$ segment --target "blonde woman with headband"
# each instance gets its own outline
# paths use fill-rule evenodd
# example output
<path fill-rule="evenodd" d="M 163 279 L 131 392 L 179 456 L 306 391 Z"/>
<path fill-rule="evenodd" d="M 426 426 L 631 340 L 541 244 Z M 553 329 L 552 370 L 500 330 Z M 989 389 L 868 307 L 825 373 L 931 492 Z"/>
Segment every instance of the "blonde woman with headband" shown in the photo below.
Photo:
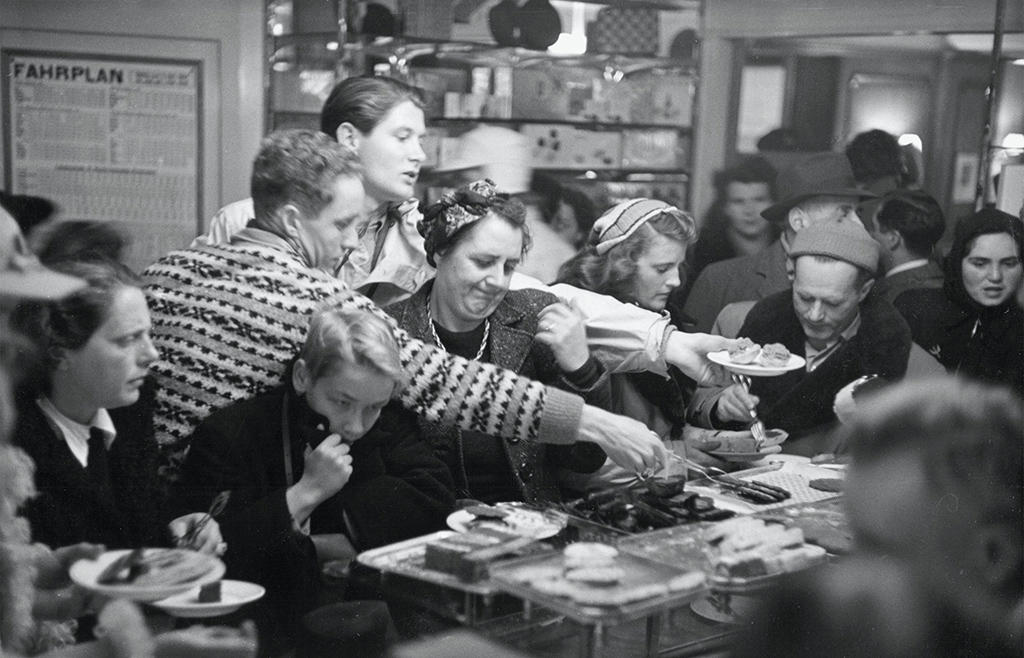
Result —
<path fill-rule="evenodd" d="M 688 247 L 695 238 L 694 221 L 690 215 L 662 201 L 636 197 L 613 206 L 596 221 L 587 244 L 580 252 L 561 267 L 557 282 L 613 297 L 619 301 L 659 314 L 664 313 L 669 296 L 681 283 L 680 273 Z M 703 454 L 702 450 L 722 449 L 723 445 L 749 441 L 752 450 L 754 442 L 748 432 L 710 432 L 691 427 L 685 424 L 686 407 L 695 385 L 694 381 L 673 367 L 667 377 L 652 372 L 620 373 L 612 375 L 612 411 L 640 420 L 664 441 L 667 448 L 682 456 L 686 453 L 684 443 L 689 444 L 691 456 L 705 462 L 718 464 L 716 459 Z M 578 488 L 598 488 L 627 481 L 634 475 L 608 461 L 598 472 L 583 479 L 569 474 L 567 481 Z"/>

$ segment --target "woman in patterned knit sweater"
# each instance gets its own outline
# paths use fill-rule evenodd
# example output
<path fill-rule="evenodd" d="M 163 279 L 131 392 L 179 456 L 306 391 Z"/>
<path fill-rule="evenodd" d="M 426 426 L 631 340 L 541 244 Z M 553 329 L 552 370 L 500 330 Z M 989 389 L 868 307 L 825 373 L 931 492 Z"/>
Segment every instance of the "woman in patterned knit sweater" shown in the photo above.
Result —
<path fill-rule="evenodd" d="M 172 252 L 145 270 L 144 277 L 153 317 L 153 336 L 162 358 L 153 365 L 158 385 L 155 421 L 158 439 L 168 449 L 180 451 L 192 430 L 210 411 L 260 393 L 280 383 L 286 367 L 302 343 L 309 315 L 326 304 L 361 309 L 386 317 L 370 300 L 352 291 L 329 273 L 343 252 L 358 244 L 357 223 L 365 199 L 354 156 L 326 135 L 309 131 L 281 131 L 266 138 L 254 163 L 252 182 L 255 219 L 226 245 L 213 245 Z M 665 458 L 664 448 L 641 423 L 583 405 L 578 397 L 541 385 L 492 366 L 449 355 L 397 331 L 409 384 L 397 396 L 404 406 L 430 420 L 516 441 L 522 439 L 568 444 L 580 439 L 597 443 L 613 460 L 634 471 L 659 466 Z"/>

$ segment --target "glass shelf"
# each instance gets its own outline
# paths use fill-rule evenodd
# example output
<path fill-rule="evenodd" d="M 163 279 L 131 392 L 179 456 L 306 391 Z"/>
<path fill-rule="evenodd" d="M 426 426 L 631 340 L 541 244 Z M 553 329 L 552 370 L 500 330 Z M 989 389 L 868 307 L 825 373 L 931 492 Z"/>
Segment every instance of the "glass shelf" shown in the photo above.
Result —
<path fill-rule="evenodd" d="M 483 116 L 475 117 L 449 117 L 437 116 L 427 118 L 428 123 L 478 123 L 499 125 L 542 124 L 566 125 L 595 130 L 621 130 L 626 129 L 649 130 L 672 130 L 683 133 L 691 133 L 691 127 L 668 123 L 643 123 L 608 121 L 602 120 L 568 119 L 526 118 L 496 118 Z"/>
<path fill-rule="evenodd" d="M 541 50 L 497 46 L 483 29 L 457 32 L 458 39 L 438 39 L 423 36 L 368 36 L 345 30 L 346 21 L 340 21 L 342 31 L 321 29 L 338 25 L 336 17 L 348 15 L 348 27 L 355 25 L 348 0 L 338 0 L 334 19 L 326 15 L 323 3 L 302 8 L 291 0 L 268 0 L 268 7 L 284 6 L 282 22 L 269 21 L 265 42 L 267 77 L 266 129 L 319 126 L 319 109 L 330 87 L 345 76 L 367 74 L 392 75 L 427 90 L 427 123 L 437 144 L 430 161 L 448 154 L 446 143 L 474 125 L 485 124 L 510 127 L 543 142 L 550 126 L 551 137 L 583 152 L 587 157 L 559 157 L 571 151 L 564 148 L 554 156 L 539 156 L 534 170 L 591 189 L 601 203 L 611 203 L 618 197 L 654 195 L 684 205 L 688 195 L 693 127 L 692 105 L 699 86 L 697 60 L 629 54 L 589 53 L 578 55 L 553 55 Z M 700 10 L 701 0 L 631 0 L 629 7 L 666 13 Z M 606 147 L 618 155 L 598 167 L 575 164 L 589 162 Z M 589 5 L 622 7 L 619 0 L 576 0 Z M 490 68 L 492 82 L 478 86 L 482 69 Z M 424 167 L 424 175 L 429 181 L 432 169 Z M 269 27 L 286 33 L 272 35 Z"/>
<path fill-rule="evenodd" d="M 272 36 L 273 52 L 292 46 L 311 47 L 321 43 L 328 51 L 327 44 L 336 44 L 334 52 L 338 55 L 348 52 L 360 52 L 366 56 L 386 60 L 397 58 L 410 65 L 418 58 L 432 57 L 441 62 L 450 62 L 472 66 L 513 66 L 517 67 L 560 66 L 603 70 L 609 67 L 626 75 L 652 70 L 692 73 L 696 71 L 696 61 L 662 57 L 638 56 L 624 54 L 590 53 L 579 55 L 553 55 L 546 52 L 518 47 L 502 47 L 492 43 L 424 39 L 420 37 L 379 37 L 367 39 L 354 35 L 348 35 L 353 39 L 338 47 L 338 34 L 329 32 Z"/>

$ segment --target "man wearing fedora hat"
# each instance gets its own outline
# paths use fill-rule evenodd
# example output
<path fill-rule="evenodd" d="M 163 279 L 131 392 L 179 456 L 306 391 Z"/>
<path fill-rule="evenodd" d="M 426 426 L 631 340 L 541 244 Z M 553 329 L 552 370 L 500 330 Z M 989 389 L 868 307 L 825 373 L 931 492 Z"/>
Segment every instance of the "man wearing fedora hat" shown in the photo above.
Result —
<path fill-rule="evenodd" d="M 776 377 L 755 378 L 749 390 L 738 384 L 722 388 L 700 388 L 690 408 L 695 422 L 707 427 L 722 427 L 749 423 L 753 409 L 769 427 L 785 429 L 791 436 L 783 451 L 809 455 L 829 449 L 820 439 L 821 431 L 836 421 L 833 405 L 836 393 L 850 382 L 870 374 L 894 381 L 906 374 L 912 343 L 909 327 L 892 305 L 877 296 L 867 297 L 873 286 L 879 259 L 879 246 L 861 225 L 850 221 L 813 223 L 796 233 L 789 251 L 794 269 L 792 288 L 765 297 L 751 309 L 739 333 L 760 344 L 779 343 L 806 360 L 805 366 Z"/>
<path fill-rule="evenodd" d="M 836 153 L 823 153 L 810 156 L 783 170 L 776 181 L 780 200 L 760 213 L 769 221 L 782 227 L 781 238 L 761 252 L 714 263 L 705 268 L 697 278 L 685 303 L 683 313 L 694 321 L 693 331 L 708 332 L 725 305 L 735 302 L 757 300 L 788 288 L 790 281 L 786 263 L 790 245 L 798 232 L 808 226 L 824 222 L 860 222 L 854 210 L 861 199 L 872 198 L 874 194 L 857 188 L 849 162 L 844 155 Z"/>

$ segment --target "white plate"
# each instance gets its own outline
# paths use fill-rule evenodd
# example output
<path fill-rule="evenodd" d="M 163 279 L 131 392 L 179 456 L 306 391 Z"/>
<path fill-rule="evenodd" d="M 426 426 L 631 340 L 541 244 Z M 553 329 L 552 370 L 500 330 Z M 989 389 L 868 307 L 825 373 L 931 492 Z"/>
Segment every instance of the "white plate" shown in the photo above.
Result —
<path fill-rule="evenodd" d="M 781 446 L 769 446 L 757 452 L 735 452 L 712 450 L 707 453 L 725 461 L 732 462 L 746 463 L 758 461 L 767 457 L 781 452 Z"/>
<path fill-rule="evenodd" d="M 780 453 L 781 449 L 780 445 L 788 439 L 788 434 L 785 430 L 779 429 L 770 429 L 766 431 L 766 437 L 760 451 L 743 452 L 719 450 L 706 450 L 707 453 L 725 461 L 745 463 L 757 461 L 768 456 Z"/>
<path fill-rule="evenodd" d="M 220 616 L 236 611 L 244 605 L 259 600 L 265 594 L 265 590 L 262 586 L 244 581 L 230 580 L 222 580 L 221 585 L 221 600 L 217 602 L 208 602 L 202 603 L 198 601 L 200 587 L 194 587 L 186 591 L 152 603 L 172 616 L 188 618 L 199 618 Z"/>
<path fill-rule="evenodd" d="M 784 366 L 772 367 L 765 366 L 758 363 L 742 364 L 732 363 L 727 350 L 707 353 L 708 359 L 732 372 L 743 375 L 767 377 L 778 376 L 805 366 L 804 358 L 791 353 L 789 360 Z"/>
<path fill-rule="evenodd" d="M 542 539 L 553 536 L 567 526 L 567 518 L 563 515 L 555 513 L 522 508 L 510 503 L 498 503 L 494 506 L 509 512 L 506 517 L 499 519 L 481 519 L 464 509 L 454 512 L 447 517 L 448 527 L 459 532 L 467 532 L 475 528 L 486 527 L 516 535 Z"/>
<path fill-rule="evenodd" d="M 212 556 L 205 556 L 211 563 L 210 569 L 199 578 L 181 584 L 156 586 L 122 585 L 107 585 L 96 582 L 99 576 L 111 563 L 132 551 L 129 549 L 104 552 L 95 560 L 79 560 L 72 565 L 69 574 L 73 582 L 86 589 L 110 598 L 121 598 L 141 602 L 150 602 L 160 600 L 202 585 L 221 579 L 225 572 L 225 564 L 219 559 Z"/>

